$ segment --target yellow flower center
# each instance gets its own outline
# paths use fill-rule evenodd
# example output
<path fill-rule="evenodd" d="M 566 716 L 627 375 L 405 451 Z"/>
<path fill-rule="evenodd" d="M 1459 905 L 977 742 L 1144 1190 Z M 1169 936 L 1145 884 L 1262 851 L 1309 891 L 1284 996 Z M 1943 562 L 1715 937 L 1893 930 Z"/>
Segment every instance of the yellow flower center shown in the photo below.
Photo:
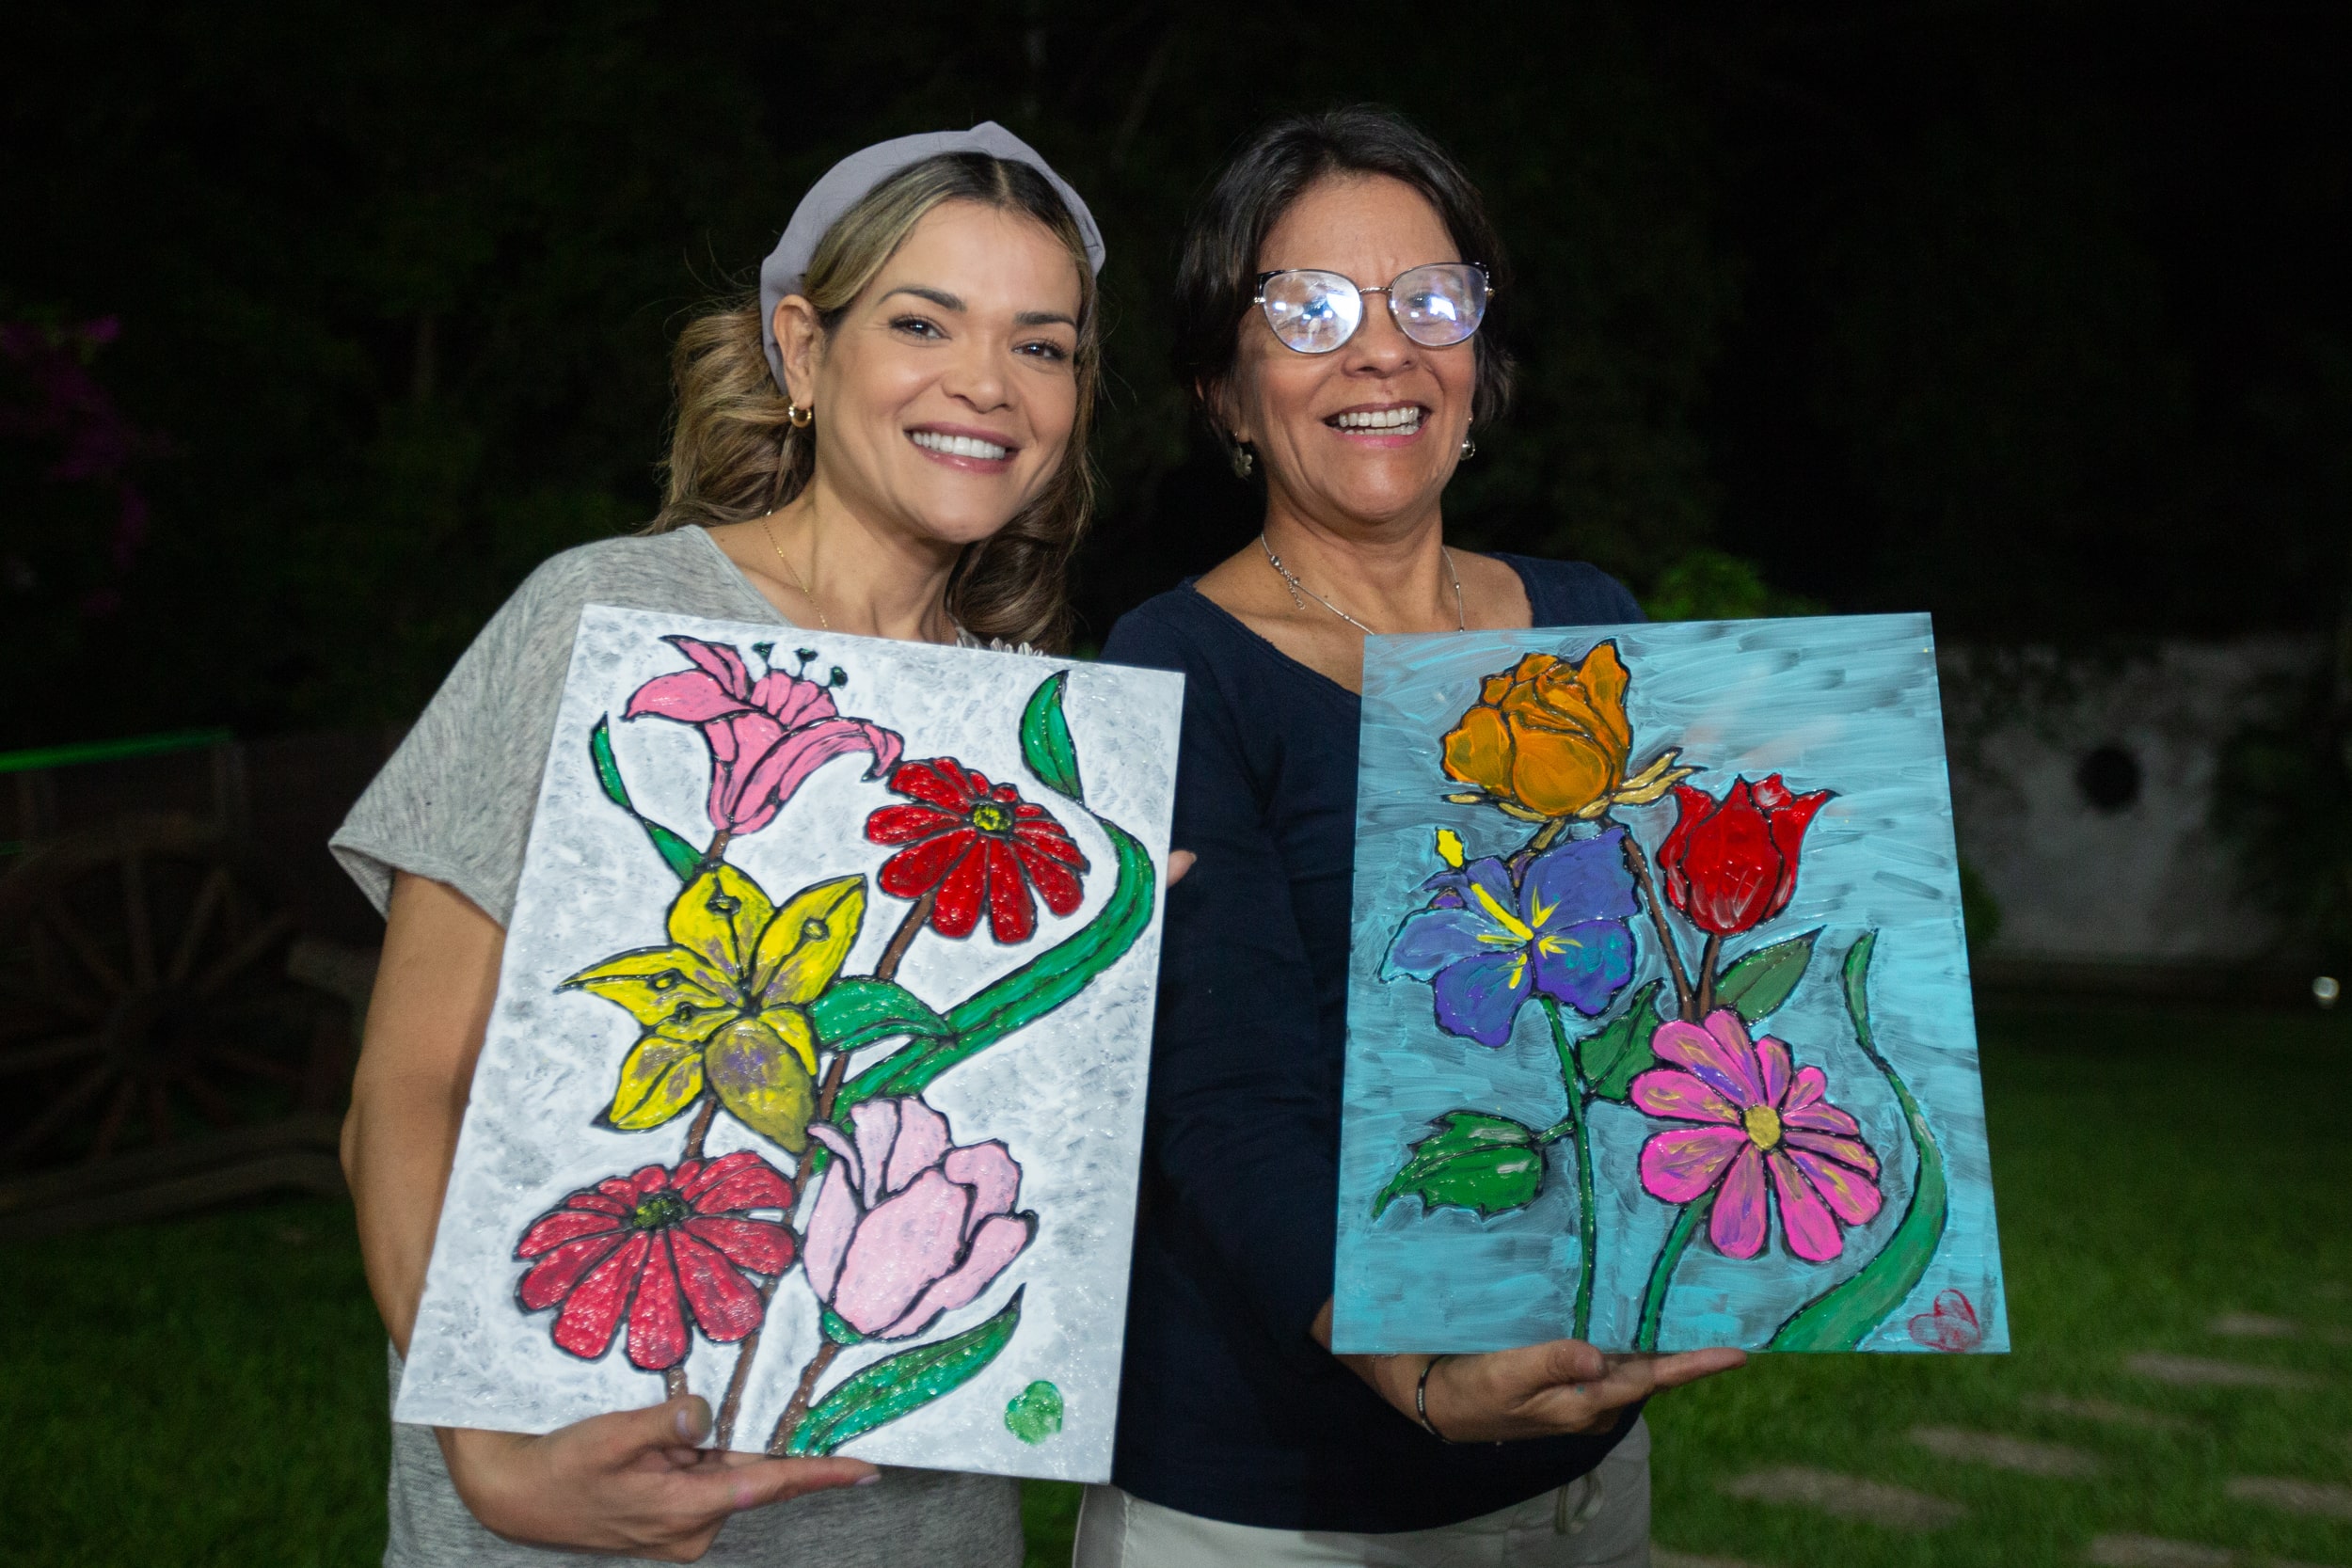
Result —
<path fill-rule="evenodd" d="M 1769 1150 L 1780 1143 L 1783 1136 L 1782 1122 L 1777 1111 L 1765 1104 L 1747 1107 L 1743 1114 L 1744 1128 L 1751 1140 L 1760 1148 Z"/>
<path fill-rule="evenodd" d="M 984 832 L 1002 833 L 1009 831 L 1015 823 L 1015 814 L 1009 806 L 991 800 L 982 802 L 972 810 L 970 820 L 974 827 Z"/>

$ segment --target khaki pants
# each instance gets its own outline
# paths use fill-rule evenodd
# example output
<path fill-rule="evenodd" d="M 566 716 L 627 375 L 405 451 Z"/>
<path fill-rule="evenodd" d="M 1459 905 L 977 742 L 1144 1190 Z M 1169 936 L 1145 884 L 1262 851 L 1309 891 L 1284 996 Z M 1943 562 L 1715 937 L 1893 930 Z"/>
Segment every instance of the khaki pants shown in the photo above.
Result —
<path fill-rule="evenodd" d="M 1397 1533 L 1299 1532 L 1222 1523 L 1156 1505 L 1105 1484 L 1088 1487 L 1078 1527 L 1073 1568 L 1648 1568 L 1650 1435 L 1645 1420 L 1639 1422 L 1597 1470 L 1549 1493 L 1501 1511 L 1440 1528 Z"/>

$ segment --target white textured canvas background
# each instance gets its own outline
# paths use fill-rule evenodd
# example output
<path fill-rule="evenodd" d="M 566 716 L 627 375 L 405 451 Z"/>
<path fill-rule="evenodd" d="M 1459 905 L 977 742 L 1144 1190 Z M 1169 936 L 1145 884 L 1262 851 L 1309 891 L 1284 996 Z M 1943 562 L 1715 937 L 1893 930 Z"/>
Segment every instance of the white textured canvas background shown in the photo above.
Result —
<path fill-rule="evenodd" d="M 513 1247 L 537 1216 L 573 1191 L 649 1163 L 675 1164 L 689 1120 L 621 1133 L 594 1126 L 639 1029 L 620 1006 L 583 992 L 558 992 L 564 977 L 612 954 L 665 941 L 663 917 L 679 886 L 636 824 L 596 784 L 587 737 L 600 717 L 637 808 L 696 844 L 708 838 L 708 762 L 701 734 L 691 725 L 618 716 L 643 681 L 689 666 L 668 633 L 737 645 L 774 641 L 780 662 L 795 648 L 816 649 L 812 678 L 840 665 L 850 679 L 834 696 L 844 713 L 898 730 L 909 760 L 949 754 L 998 782 L 1011 782 L 1071 832 L 1091 864 L 1076 914 L 1058 920 L 1039 904 L 1039 931 L 1027 943 L 1006 948 L 979 928 L 961 942 L 927 929 L 916 939 L 897 977 L 941 1010 L 1077 930 L 1100 910 L 1115 879 L 1108 840 L 1086 812 L 1039 784 L 1023 764 L 1016 729 L 1023 705 L 1057 669 L 1070 670 L 1064 710 L 1074 738 L 1087 802 L 1147 847 L 1164 879 L 1180 721 L 1182 678 L 1172 673 L 590 606 L 581 618 L 503 961 L 394 1416 L 399 1421 L 542 1433 L 596 1414 L 659 1402 L 660 1377 L 627 1361 L 623 1331 L 602 1361 L 586 1363 L 550 1340 L 553 1311 L 525 1314 L 514 1297 L 523 1268 Z M 843 1452 L 879 1463 L 1083 1481 L 1105 1480 L 1110 1467 L 1161 915 L 1092 986 L 1056 1011 L 949 1070 L 924 1097 L 949 1119 L 955 1142 L 1003 1139 L 1023 1171 L 1018 1206 L 1040 1215 L 1035 1241 L 981 1296 L 916 1340 L 865 1346 L 842 1354 L 822 1386 L 886 1354 L 973 1327 L 1026 1285 L 1019 1331 L 991 1367 L 941 1401 L 854 1440 Z M 891 851 L 863 832 L 868 813 L 902 798 L 862 777 L 870 758 L 856 754 L 826 763 L 770 826 L 731 845 L 727 857 L 778 901 L 819 879 L 864 871 L 869 901 L 860 938 L 842 973 L 869 974 L 907 907 L 869 880 Z M 817 1343 L 816 1306 L 797 1266 L 784 1279 L 771 1309 L 733 1446 L 756 1449 L 764 1441 Z M 1035 1379 L 1061 1390 L 1066 1422 L 1059 1435 L 1025 1445 L 1006 1428 L 1007 1403 Z M 696 1336 L 689 1386 L 716 1406 L 738 1357 Z M 753 1147 L 787 1172 L 792 1159 L 721 1113 L 709 1133 L 709 1156 Z M 895 1041 L 860 1054 L 852 1072 L 895 1048 Z"/>

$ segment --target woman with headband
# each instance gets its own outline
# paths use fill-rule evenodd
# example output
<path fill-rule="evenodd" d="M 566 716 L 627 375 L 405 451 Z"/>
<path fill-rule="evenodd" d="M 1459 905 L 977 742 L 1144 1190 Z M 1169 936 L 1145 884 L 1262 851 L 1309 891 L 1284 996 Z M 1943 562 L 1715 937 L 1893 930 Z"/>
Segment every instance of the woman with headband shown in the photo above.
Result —
<path fill-rule="evenodd" d="M 1444 541 L 1441 496 L 1509 391 L 1511 360 L 1485 327 L 1489 299 L 1505 289 L 1498 238 L 1469 179 L 1441 148 L 1393 115 L 1360 108 L 1273 124 L 1225 169 L 1185 236 L 1175 322 L 1179 371 L 1244 476 L 1264 484 L 1262 535 L 1205 575 L 1136 609 L 1112 629 L 1105 657 L 1186 674 L 1174 836 L 1200 858 L 1168 899 L 1114 1482 L 1089 1490 L 1079 1530 L 1079 1568 L 1203 1568 L 1216 1563 L 1624 1565 L 1648 1562 L 1647 1394 L 1740 1362 L 1737 1350 L 1611 1358 L 1574 1339 L 1479 1355 L 1333 1356 L 1330 1325 L 1361 679 L 1366 635 L 1639 621 L 1626 588 L 1590 565 L 1455 550 Z"/>
<path fill-rule="evenodd" d="M 369 1279 L 392 1341 L 393 1384 L 415 1316 L 476 1056 L 481 1047 L 579 611 L 589 603 L 914 641 L 1059 648 L 1066 636 L 1065 568 L 1092 504 L 1085 451 L 1098 367 L 1094 278 L 1104 249 L 1087 207 L 1032 150 L 994 124 L 879 144 L 842 161 L 808 193 L 761 272 L 759 299 L 692 321 L 675 353 L 676 406 L 663 508 L 644 533 L 571 549 L 542 565 L 482 632 L 332 841 L 335 852 L 389 919 L 342 1143 Z M 522 1565 L 574 1560 L 571 1552 L 762 1564 L 1018 1564 L 1023 1552 L 1016 1483 L 1004 1479 L 698 1450 L 711 1420 L 706 1401 L 684 1394 L 654 1407 L 606 1415 L 546 1435 L 394 1427 L 387 1564 Z"/>

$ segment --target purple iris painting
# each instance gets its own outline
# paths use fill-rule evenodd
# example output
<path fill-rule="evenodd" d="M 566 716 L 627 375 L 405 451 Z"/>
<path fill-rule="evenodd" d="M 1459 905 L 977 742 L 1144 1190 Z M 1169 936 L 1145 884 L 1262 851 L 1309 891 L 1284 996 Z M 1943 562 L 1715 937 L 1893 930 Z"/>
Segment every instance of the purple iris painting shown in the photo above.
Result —
<path fill-rule="evenodd" d="M 1508 863 L 1494 857 L 1461 863 L 1457 841 L 1440 843 L 1455 864 L 1427 884 L 1439 892 L 1432 905 L 1406 918 L 1382 965 L 1383 979 L 1406 976 L 1432 982 L 1437 1022 L 1444 1031 L 1496 1049 L 1507 1044 L 1519 1008 L 1534 995 L 1549 996 L 1588 1017 L 1601 1014 L 1634 973 L 1634 943 L 1627 924 L 1638 909 L 1624 849 L 1625 830 L 1613 828 L 1595 836 L 1565 842 L 1527 860 L 1516 882 Z"/>

